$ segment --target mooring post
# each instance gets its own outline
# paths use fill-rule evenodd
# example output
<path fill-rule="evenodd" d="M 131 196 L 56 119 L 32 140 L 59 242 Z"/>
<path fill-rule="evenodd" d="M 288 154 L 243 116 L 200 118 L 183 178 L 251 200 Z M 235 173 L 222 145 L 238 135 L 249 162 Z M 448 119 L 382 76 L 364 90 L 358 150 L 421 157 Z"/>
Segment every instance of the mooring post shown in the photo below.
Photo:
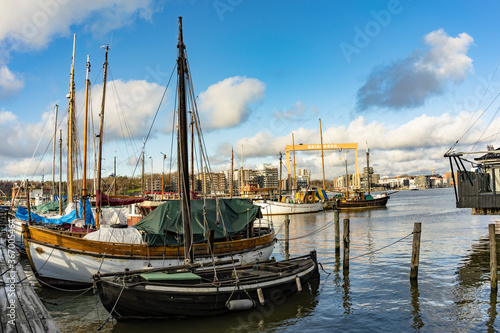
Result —
<path fill-rule="evenodd" d="M 286 260 L 290 259 L 289 258 L 289 228 L 290 220 L 288 214 L 287 216 L 286 214 L 284 223 L 285 225 L 285 250 Z"/>
<path fill-rule="evenodd" d="M 340 255 L 340 236 L 339 217 L 339 211 L 335 209 L 334 216 L 335 242 L 335 255 L 338 256 Z"/>
<path fill-rule="evenodd" d="M 410 280 L 417 280 L 418 276 L 419 256 L 420 249 L 421 229 L 421 224 L 420 222 L 416 222 L 415 224 L 414 222 L 413 239 L 412 252 L 411 263 Z"/>
<path fill-rule="evenodd" d="M 344 219 L 343 222 L 343 244 L 344 248 L 343 255 L 343 265 L 344 269 L 349 269 L 349 254 L 350 234 L 350 220 L 348 219 Z"/>
<path fill-rule="evenodd" d="M 490 260 L 490 264 L 491 286 L 491 290 L 496 292 L 497 288 L 497 260 L 496 243 L 495 224 L 489 224 L 489 238 Z"/>

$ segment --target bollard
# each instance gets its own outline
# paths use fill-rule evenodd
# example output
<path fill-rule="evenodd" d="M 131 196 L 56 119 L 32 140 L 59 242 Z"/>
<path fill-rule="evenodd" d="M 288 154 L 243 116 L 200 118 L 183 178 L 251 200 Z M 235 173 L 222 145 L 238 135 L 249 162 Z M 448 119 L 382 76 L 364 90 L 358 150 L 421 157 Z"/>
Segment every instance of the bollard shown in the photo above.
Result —
<path fill-rule="evenodd" d="M 339 212 L 337 209 L 334 213 L 334 218 L 335 246 L 335 255 L 338 256 L 340 255 L 340 237 L 339 218 Z"/>
<path fill-rule="evenodd" d="M 286 214 L 284 223 L 285 225 L 285 252 L 286 260 L 290 259 L 289 258 L 289 226 L 290 222 L 288 214 L 287 216 Z"/>
<path fill-rule="evenodd" d="M 416 222 L 415 224 L 414 222 L 413 239 L 412 252 L 411 263 L 410 280 L 417 280 L 418 275 L 419 257 L 420 248 L 421 228 L 421 224 L 420 222 Z"/>
<path fill-rule="evenodd" d="M 344 248 L 343 255 L 343 264 L 344 270 L 350 269 L 349 268 L 349 248 L 350 238 L 349 240 L 350 234 L 350 220 L 348 219 L 344 219 L 343 222 L 343 244 Z"/>
<path fill-rule="evenodd" d="M 489 224 L 489 238 L 490 260 L 490 268 L 491 286 L 491 290 L 496 292 L 497 288 L 497 262 L 496 241 L 495 228 L 495 224 Z"/>

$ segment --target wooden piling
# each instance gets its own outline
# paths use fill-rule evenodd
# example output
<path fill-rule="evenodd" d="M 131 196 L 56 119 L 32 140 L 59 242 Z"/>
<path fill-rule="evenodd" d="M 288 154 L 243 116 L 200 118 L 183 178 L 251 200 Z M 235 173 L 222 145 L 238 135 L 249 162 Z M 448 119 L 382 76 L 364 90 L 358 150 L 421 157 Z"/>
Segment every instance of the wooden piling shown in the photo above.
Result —
<path fill-rule="evenodd" d="M 416 222 L 415 224 L 414 222 L 413 239 L 412 252 L 411 263 L 410 280 L 417 280 L 418 276 L 419 256 L 420 250 L 421 228 L 421 224 L 420 222 Z"/>
<path fill-rule="evenodd" d="M 286 260 L 290 259 L 289 258 L 289 228 L 290 220 L 288 214 L 287 216 L 286 214 L 284 223 L 285 225 L 285 252 Z"/>
<path fill-rule="evenodd" d="M 489 224 L 489 238 L 490 260 L 490 270 L 491 286 L 491 290 L 493 291 L 497 291 L 497 256 L 496 243 L 495 224 Z"/>
<path fill-rule="evenodd" d="M 335 252 L 336 256 L 339 256 L 340 254 L 340 236 L 339 217 L 339 211 L 337 210 L 335 210 L 334 214 L 334 218 L 335 246 Z"/>
<path fill-rule="evenodd" d="M 343 253 L 343 264 L 344 270 L 345 270 L 349 268 L 349 254 L 350 234 L 350 220 L 348 219 L 344 219 L 343 222 L 343 248 L 344 246 Z"/>

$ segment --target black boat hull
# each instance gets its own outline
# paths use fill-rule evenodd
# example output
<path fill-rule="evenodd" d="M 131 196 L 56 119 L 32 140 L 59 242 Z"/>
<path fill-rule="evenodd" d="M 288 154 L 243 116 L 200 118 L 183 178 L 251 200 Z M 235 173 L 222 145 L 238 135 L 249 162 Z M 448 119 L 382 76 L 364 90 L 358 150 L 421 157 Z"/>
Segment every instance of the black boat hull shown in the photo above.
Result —
<path fill-rule="evenodd" d="M 259 304 L 271 302 L 278 304 L 287 296 L 297 292 L 299 286 L 305 288 L 308 282 L 318 276 L 318 268 L 315 260 L 311 260 L 301 271 L 290 274 L 284 273 L 281 278 L 264 281 L 257 279 L 253 282 L 243 283 L 239 286 L 235 285 L 223 284 L 218 287 L 211 283 L 203 283 L 199 286 L 195 285 L 170 285 L 166 286 L 159 283 L 133 283 L 123 282 L 123 278 L 119 279 L 97 279 L 96 285 L 103 306 L 118 320 L 158 318 L 178 318 L 196 316 L 209 316 L 223 314 L 231 311 L 228 306 L 230 301 L 243 300 L 250 300 L 253 304 L 250 308 Z M 250 301 L 246 301 L 247 306 Z"/>

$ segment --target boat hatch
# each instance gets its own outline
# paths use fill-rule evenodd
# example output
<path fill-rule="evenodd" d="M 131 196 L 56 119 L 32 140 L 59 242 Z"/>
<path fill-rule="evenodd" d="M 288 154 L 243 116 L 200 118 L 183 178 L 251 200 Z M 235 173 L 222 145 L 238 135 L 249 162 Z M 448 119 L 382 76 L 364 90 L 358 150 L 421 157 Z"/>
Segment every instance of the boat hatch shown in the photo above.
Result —
<path fill-rule="evenodd" d="M 140 274 L 141 278 L 149 282 L 154 282 L 165 281 L 173 283 L 192 284 L 201 283 L 201 277 L 191 272 L 173 273 L 168 274 L 163 272 L 152 272 L 150 273 L 144 273 Z"/>

